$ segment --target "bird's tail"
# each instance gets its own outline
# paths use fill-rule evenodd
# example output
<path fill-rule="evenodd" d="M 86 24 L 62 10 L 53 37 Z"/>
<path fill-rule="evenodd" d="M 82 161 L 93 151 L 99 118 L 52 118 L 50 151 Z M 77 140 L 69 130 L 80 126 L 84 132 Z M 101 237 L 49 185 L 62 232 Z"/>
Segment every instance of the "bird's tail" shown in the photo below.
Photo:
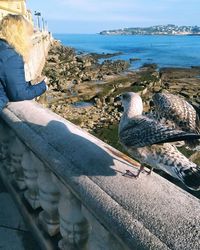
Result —
<path fill-rule="evenodd" d="M 194 167 L 186 168 L 182 168 L 180 172 L 180 176 L 182 181 L 189 189 L 197 191 L 200 190 L 200 167 L 196 165 Z"/>
<path fill-rule="evenodd" d="M 191 150 L 195 150 L 193 151 L 197 150 L 197 149 L 200 145 L 200 140 L 198 139 L 194 139 L 196 140 L 186 140 L 185 143 L 186 147 L 187 147 Z"/>

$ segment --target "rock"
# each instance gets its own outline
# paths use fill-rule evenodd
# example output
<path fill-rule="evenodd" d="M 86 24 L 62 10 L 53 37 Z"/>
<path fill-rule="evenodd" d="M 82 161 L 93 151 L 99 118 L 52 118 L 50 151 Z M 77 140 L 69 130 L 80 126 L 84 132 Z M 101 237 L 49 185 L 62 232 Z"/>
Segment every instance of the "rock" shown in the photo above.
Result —
<path fill-rule="evenodd" d="M 71 84 L 75 85 L 80 83 L 80 80 L 76 79 L 73 79 L 71 82 Z"/>
<path fill-rule="evenodd" d="M 109 58 L 120 55 L 123 53 L 121 52 L 116 52 L 114 53 L 104 53 L 100 54 L 96 53 L 93 53 L 89 54 L 93 56 L 92 57 L 96 59 L 96 60 L 104 58 Z"/>
<path fill-rule="evenodd" d="M 131 58 L 129 59 L 130 63 L 141 60 L 140 58 Z"/>
<path fill-rule="evenodd" d="M 75 50 L 71 48 L 64 46 L 57 42 L 55 42 L 49 52 L 47 59 L 46 64 L 44 68 L 43 73 L 45 75 L 49 78 L 50 84 L 54 89 L 56 88 L 60 91 L 64 91 L 66 90 L 64 82 L 74 81 L 74 76 L 76 76 L 75 80 L 79 83 L 91 81 L 103 80 L 104 75 L 110 75 L 117 74 L 123 71 L 129 67 L 129 63 L 125 61 L 121 60 L 113 61 L 109 60 L 105 60 L 101 65 L 97 61 L 96 54 L 95 56 L 91 54 L 86 55 L 82 54 L 80 55 L 76 55 Z"/>
<path fill-rule="evenodd" d="M 82 76 L 81 79 L 83 81 L 91 81 L 92 79 L 90 75 L 88 74 L 86 74 Z"/>

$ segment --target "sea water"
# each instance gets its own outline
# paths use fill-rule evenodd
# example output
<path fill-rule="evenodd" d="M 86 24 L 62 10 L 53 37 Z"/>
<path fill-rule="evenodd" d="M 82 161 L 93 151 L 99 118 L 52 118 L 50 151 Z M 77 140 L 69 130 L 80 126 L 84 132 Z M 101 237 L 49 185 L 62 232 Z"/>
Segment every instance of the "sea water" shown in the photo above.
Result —
<path fill-rule="evenodd" d="M 137 68 L 141 66 L 145 63 L 154 63 L 158 65 L 158 67 L 183 67 L 200 66 L 200 36 L 186 36 L 181 35 L 177 36 L 163 35 L 123 35 L 119 36 L 115 35 L 83 34 L 53 34 L 54 38 L 60 40 L 64 45 L 69 46 L 75 48 L 77 52 L 81 52 L 88 53 L 92 52 L 99 53 L 112 53 L 121 52 L 122 54 L 112 58 L 113 60 L 120 59 L 128 60 L 131 58 L 135 58 L 140 59 L 132 62 L 132 67 Z"/>

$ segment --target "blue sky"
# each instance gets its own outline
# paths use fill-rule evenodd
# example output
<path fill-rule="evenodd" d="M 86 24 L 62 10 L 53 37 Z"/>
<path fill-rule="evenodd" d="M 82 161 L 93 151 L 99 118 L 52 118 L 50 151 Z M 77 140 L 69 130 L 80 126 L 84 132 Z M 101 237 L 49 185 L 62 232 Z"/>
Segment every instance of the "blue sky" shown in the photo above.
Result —
<path fill-rule="evenodd" d="M 196 25 L 200 26 L 200 19 L 199 15 L 200 7 L 200 0 L 50 0 L 46 1 L 40 0 L 27 0 L 27 6 L 32 12 L 36 11 L 40 11 L 42 15 L 48 22 L 49 30 L 54 33 L 97 33 L 103 30 L 130 27 L 142 27 L 160 24 L 192 25 Z"/>

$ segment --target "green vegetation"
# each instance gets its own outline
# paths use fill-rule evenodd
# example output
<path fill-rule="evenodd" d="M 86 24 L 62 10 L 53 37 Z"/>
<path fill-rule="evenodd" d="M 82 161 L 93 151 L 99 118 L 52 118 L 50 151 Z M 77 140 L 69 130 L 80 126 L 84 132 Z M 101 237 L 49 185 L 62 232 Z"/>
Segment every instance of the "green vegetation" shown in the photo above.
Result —
<path fill-rule="evenodd" d="M 120 77 L 120 78 L 118 77 L 117 79 L 113 79 L 104 84 L 98 87 L 102 88 L 101 89 L 101 90 L 97 95 L 99 98 L 111 95 L 114 91 L 116 93 L 115 91 L 120 88 L 120 89 L 124 87 L 123 86 L 129 83 L 130 82 L 130 78 L 129 78 L 125 76 L 126 77 Z M 121 86 L 123 87 L 120 87 Z"/>
<path fill-rule="evenodd" d="M 81 117 L 73 118 L 75 119 L 70 119 L 70 117 L 67 119 L 74 124 L 76 125 L 80 125 L 82 122 L 82 121 Z"/>
<path fill-rule="evenodd" d="M 156 76 L 152 75 L 152 73 L 150 72 L 143 72 L 145 73 L 141 74 L 140 79 L 141 82 L 153 82 L 157 81 L 157 80 Z"/>
<path fill-rule="evenodd" d="M 115 124 L 111 125 L 107 128 L 103 128 L 96 130 L 98 131 L 92 132 L 93 135 L 102 140 L 108 144 L 119 150 L 123 152 L 124 151 L 122 146 L 119 141 L 118 134 L 118 124 Z"/>

